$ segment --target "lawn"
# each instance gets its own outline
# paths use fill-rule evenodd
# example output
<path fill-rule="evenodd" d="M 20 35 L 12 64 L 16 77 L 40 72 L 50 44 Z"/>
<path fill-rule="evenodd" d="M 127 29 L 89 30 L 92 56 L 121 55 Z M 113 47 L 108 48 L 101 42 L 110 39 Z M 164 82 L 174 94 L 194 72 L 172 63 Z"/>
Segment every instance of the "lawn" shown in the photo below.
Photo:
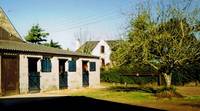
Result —
<path fill-rule="evenodd" d="M 155 97 L 153 93 L 151 93 L 149 86 L 147 87 L 145 86 L 129 85 L 125 87 L 125 86 L 118 84 L 119 85 L 114 84 L 116 85 L 105 83 L 104 83 L 101 85 L 105 88 L 95 89 L 89 89 L 89 88 L 77 90 L 68 90 L 67 93 L 70 96 L 80 96 L 93 97 L 91 98 L 106 100 L 116 102 L 124 103 L 134 105 L 138 105 L 142 106 L 155 108 L 167 110 L 186 111 L 200 111 L 200 87 L 176 87 L 178 92 L 184 96 L 183 98 L 159 98 Z"/>

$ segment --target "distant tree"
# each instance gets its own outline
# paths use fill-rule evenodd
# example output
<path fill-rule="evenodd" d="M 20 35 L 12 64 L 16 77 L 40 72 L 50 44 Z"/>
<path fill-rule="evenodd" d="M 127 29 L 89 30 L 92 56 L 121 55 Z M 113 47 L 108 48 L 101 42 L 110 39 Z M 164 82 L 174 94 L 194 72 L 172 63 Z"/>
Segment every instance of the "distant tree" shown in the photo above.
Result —
<path fill-rule="evenodd" d="M 61 49 L 61 44 L 60 46 L 58 42 L 55 42 L 51 39 L 49 43 L 44 43 L 43 45 L 50 47 L 57 48 Z"/>
<path fill-rule="evenodd" d="M 84 30 L 84 32 L 81 28 L 80 31 L 74 34 L 75 39 L 76 41 L 76 45 L 75 50 L 79 49 L 81 45 L 82 45 L 88 41 L 89 41 L 93 40 L 90 38 L 93 38 L 91 34 L 91 32 L 90 34 L 88 30 Z M 81 53 L 83 53 L 90 54 L 88 52 L 89 48 L 87 47 L 85 47 L 84 50 L 81 51 Z"/>
<path fill-rule="evenodd" d="M 37 25 L 33 25 L 31 29 L 29 30 L 28 34 L 25 38 L 26 41 L 36 44 L 41 44 L 41 42 L 46 41 L 47 41 L 46 38 L 49 34 L 50 33 L 44 32 L 45 31 L 41 28 L 40 27 L 38 23 Z"/>

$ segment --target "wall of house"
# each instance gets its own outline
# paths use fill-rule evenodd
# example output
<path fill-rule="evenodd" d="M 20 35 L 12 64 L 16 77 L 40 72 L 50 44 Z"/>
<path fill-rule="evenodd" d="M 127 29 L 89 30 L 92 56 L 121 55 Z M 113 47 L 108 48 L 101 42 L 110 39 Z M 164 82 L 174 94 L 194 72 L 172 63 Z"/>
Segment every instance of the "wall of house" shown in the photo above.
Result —
<path fill-rule="evenodd" d="M 111 53 L 111 49 L 109 45 L 103 40 L 101 40 L 96 46 L 93 50 L 92 53 L 92 55 L 99 56 L 100 56 L 100 60 L 102 57 L 105 61 L 105 64 L 107 64 L 111 62 L 110 57 Z M 102 55 L 101 50 L 101 46 L 102 46 L 106 47 L 104 48 L 104 52 Z"/>

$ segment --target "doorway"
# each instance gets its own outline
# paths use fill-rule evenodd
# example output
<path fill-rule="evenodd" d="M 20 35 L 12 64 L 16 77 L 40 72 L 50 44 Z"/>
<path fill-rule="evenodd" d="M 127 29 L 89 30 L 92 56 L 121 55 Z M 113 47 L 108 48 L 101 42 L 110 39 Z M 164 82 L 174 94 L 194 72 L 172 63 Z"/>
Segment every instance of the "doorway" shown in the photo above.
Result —
<path fill-rule="evenodd" d="M 1 80 L 2 86 L 2 95 L 6 95 L 19 94 L 19 56 L 9 55 L 3 55 L 2 58 L 2 64 L 1 62 L 2 68 L 2 76 Z"/>
<path fill-rule="evenodd" d="M 83 84 L 82 82 L 83 86 L 84 87 L 88 87 L 89 85 L 89 74 L 88 65 L 88 61 L 82 61 L 82 75 L 83 73 L 82 78 Z"/>
<path fill-rule="evenodd" d="M 37 63 L 39 59 L 40 58 L 28 58 L 28 66 L 29 80 L 29 92 L 33 93 L 40 92 L 40 72 L 37 72 Z"/>
<path fill-rule="evenodd" d="M 65 64 L 67 60 L 63 59 L 60 59 L 59 62 L 59 88 L 62 89 L 66 89 L 68 86 L 68 74 L 66 70 L 65 72 Z"/>

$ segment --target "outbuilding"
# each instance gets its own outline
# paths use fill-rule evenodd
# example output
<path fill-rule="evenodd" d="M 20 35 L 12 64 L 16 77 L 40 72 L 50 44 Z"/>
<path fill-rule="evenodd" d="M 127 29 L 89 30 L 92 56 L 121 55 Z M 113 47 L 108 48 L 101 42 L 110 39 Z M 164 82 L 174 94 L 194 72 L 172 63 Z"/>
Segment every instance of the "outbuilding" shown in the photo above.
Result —
<path fill-rule="evenodd" d="M 0 95 L 20 94 L 27 93 L 64 89 L 68 88 L 69 89 L 85 87 L 92 87 L 94 88 L 100 86 L 100 62 L 99 57 L 87 55 L 60 49 L 52 48 L 40 45 L 33 44 L 25 42 L 18 33 L 3 10 L 0 8 Z"/>

